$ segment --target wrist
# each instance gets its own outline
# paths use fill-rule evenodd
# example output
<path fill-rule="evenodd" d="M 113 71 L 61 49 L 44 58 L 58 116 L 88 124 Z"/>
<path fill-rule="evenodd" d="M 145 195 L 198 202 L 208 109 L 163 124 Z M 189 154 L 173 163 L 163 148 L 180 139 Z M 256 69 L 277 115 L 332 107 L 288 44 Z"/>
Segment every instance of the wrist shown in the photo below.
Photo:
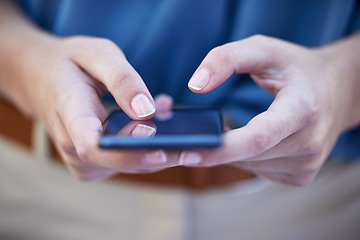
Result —
<path fill-rule="evenodd" d="M 325 67 L 323 71 L 329 72 L 329 76 L 333 78 L 337 87 L 333 96 L 340 105 L 338 107 L 338 114 L 342 114 L 342 129 L 345 130 L 355 127 L 360 124 L 360 96 L 358 92 L 360 88 L 360 52 L 358 46 L 360 42 L 360 34 L 356 34 L 352 36 L 326 46 L 314 50 L 314 52 L 320 56 L 325 63 Z"/>
<path fill-rule="evenodd" d="M 1 83 L 1 88 L 4 95 L 24 113 L 31 116 L 34 114 L 34 99 L 33 95 L 36 94 L 36 82 L 41 71 L 46 68 L 45 62 L 50 60 L 49 54 L 54 45 L 57 40 L 55 37 L 38 29 L 31 29 L 31 31 L 23 31 L 20 33 L 15 33 L 12 35 L 8 35 L 8 44 L 1 46 L 1 52 L 6 60 L 1 63 L 2 76 L 5 81 Z"/>
<path fill-rule="evenodd" d="M 2 95 L 24 112 L 31 115 L 32 111 L 32 100 L 29 96 L 31 89 L 31 85 L 36 79 L 32 73 L 39 70 L 39 66 L 44 67 L 35 63 L 45 49 L 55 38 L 54 36 L 42 30 L 38 27 L 20 11 L 14 2 L 10 1 L 0 1 L 0 33 L 1 37 L 0 48 L 0 94 Z"/>

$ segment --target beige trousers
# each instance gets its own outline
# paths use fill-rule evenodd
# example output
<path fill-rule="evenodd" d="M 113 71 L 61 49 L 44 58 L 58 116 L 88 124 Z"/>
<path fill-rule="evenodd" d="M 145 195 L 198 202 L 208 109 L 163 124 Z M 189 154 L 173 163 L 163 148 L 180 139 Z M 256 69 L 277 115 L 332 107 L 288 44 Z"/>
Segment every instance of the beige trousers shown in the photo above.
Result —
<path fill-rule="evenodd" d="M 360 161 L 350 164 L 330 162 L 324 166 L 313 184 L 304 188 L 298 188 L 269 183 L 263 181 L 243 183 L 220 189 L 213 189 L 203 192 L 191 192 L 184 189 L 126 183 L 117 183 L 108 181 L 85 183 L 77 181 L 61 166 L 46 160 L 41 153 L 41 146 L 33 153 L 0 137 L 0 239 L 53 240 L 131 239 L 212 240 L 238 239 L 253 240 L 295 240 L 299 239 L 316 240 L 340 240 L 360 239 Z M 39 138 L 40 145 L 45 142 Z"/>

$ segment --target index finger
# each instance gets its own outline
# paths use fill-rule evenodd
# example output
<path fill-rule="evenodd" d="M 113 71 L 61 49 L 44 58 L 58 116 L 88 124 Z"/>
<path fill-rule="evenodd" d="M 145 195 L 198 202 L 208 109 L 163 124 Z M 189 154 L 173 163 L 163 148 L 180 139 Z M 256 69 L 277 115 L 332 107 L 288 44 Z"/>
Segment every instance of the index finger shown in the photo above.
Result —
<path fill-rule="evenodd" d="M 73 61 L 94 78 L 104 84 L 113 96 L 120 107 L 128 116 L 135 120 L 149 119 L 154 115 L 156 110 L 154 101 L 144 82 L 140 76 L 126 59 L 124 54 L 116 44 L 107 39 L 95 38 L 89 39 L 85 38 L 79 39 L 82 41 L 74 45 L 80 47 L 74 50 L 71 56 Z"/>
<path fill-rule="evenodd" d="M 67 71 L 63 71 L 63 74 L 58 76 L 60 82 L 65 84 L 59 84 L 61 94 L 59 97 L 58 115 L 64 126 L 81 161 L 90 165 L 117 170 L 133 170 L 141 168 L 141 161 L 146 151 L 105 151 L 98 148 L 98 141 L 102 130 L 102 123 L 108 115 L 99 98 L 95 88 L 90 84 L 92 80 L 89 76 L 82 72 L 75 64 L 69 63 Z M 71 88 L 67 85 L 71 83 Z"/>

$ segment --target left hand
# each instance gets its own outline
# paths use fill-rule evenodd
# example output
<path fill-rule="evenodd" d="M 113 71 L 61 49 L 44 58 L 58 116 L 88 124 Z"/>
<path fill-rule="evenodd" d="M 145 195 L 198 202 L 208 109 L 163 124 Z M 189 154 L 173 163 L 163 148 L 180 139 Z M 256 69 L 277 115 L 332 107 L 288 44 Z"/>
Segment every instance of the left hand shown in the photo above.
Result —
<path fill-rule="evenodd" d="M 217 87 L 234 73 L 249 73 L 257 84 L 276 97 L 270 107 L 264 112 L 253 118 L 246 126 L 226 132 L 224 136 L 224 147 L 215 150 L 193 151 L 187 151 L 182 154 L 182 164 L 189 166 L 210 166 L 229 163 L 248 170 L 271 180 L 297 186 L 304 186 L 310 184 L 325 161 L 340 133 L 350 126 L 349 117 L 352 110 L 349 103 L 355 93 L 351 88 L 351 84 L 344 83 L 338 74 L 320 51 L 315 49 L 310 49 L 270 37 L 260 36 L 255 36 L 242 40 L 226 44 L 211 50 L 189 81 L 189 88 L 196 93 L 206 93 Z"/>

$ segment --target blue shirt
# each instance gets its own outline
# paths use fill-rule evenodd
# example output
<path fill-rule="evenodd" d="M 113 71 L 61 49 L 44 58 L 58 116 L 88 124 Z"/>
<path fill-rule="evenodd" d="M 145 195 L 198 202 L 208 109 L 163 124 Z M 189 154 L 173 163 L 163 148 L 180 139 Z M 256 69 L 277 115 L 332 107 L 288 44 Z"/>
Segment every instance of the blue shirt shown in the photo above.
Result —
<path fill-rule="evenodd" d="M 264 34 L 307 46 L 318 46 L 329 43 L 351 33 L 360 28 L 360 10 L 356 0 L 304 0 L 300 1 L 278 0 L 125 0 L 50 0 L 18 0 L 19 3 L 30 16 L 42 27 L 56 34 L 65 36 L 79 34 L 104 37 L 112 40 L 123 50 L 129 61 L 142 77 L 152 94 L 167 93 L 174 97 L 176 103 L 191 105 L 216 105 L 226 108 L 232 122 L 239 126 L 245 124 L 257 114 L 267 109 L 273 99 L 269 94 L 255 84 L 248 75 L 235 75 L 211 93 L 201 95 L 192 93 L 187 87 L 187 82 L 201 61 L 211 49 L 224 43 L 241 39 L 254 34 Z M 350 159 L 360 155 L 360 127 L 342 135 L 331 154 L 338 157 Z"/>

